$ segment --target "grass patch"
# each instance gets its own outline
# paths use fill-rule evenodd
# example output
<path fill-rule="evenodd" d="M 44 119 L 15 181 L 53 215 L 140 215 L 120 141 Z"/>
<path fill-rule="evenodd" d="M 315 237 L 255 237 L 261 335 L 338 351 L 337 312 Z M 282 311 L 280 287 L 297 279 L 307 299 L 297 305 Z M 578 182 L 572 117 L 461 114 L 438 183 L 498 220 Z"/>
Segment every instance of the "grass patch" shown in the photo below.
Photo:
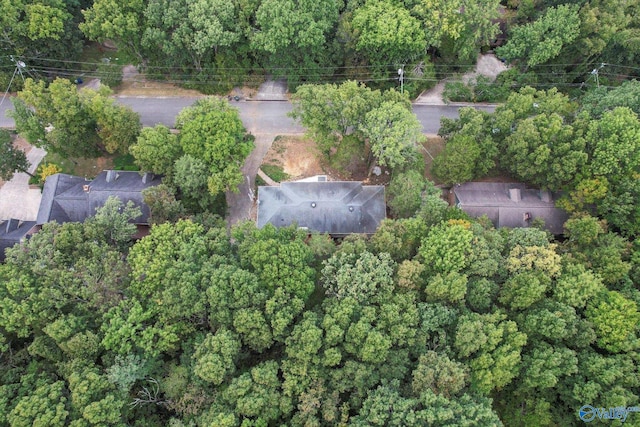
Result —
<path fill-rule="evenodd" d="M 422 145 L 423 149 L 421 151 L 424 158 L 425 164 L 426 173 L 425 174 L 428 179 L 434 182 L 439 183 L 434 177 L 431 172 L 431 168 L 434 158 L 444 149 L 445 143 L 444 139 L 438 136 L 432 136 L 426 138 Z"/>
<path fill-rule="evenodd" d="M 90 178 L 93 178 L 102 171 L 114 168 L 113 157 L 88 158 L 64 158 L 54 153 L 48 153 L 43 160 L 44 163 L 54 163 L 62 169 L 62 173 Z"/>
<path fill-rule="evenodd" d="M 83 62 L 82 69 L 86 71 L 95 71 L 97 67 L 105 58 L 109 59 L 111 64 L 116 64 L 122 66 L 133 63 L 132 58 L 128 57 L 125 53 L 120 51 L 106 48 L 101 44 L 96 42 L 91 42 L 84 45 L 79 61 Z"/>
<path fill-rule="evenodd" d="M 348 135 L 343 138 L 336 150 L 331 156 L 329 160 L 330 167 L 342 174 L 351 177 L 357 176 L 367 169 L 365 148 L 363 142 L 351 135 Z"/>
<path fill-rule="evenodd" d="M 261 166 L 261 170 L 275 182 L 280 182 L 285 181 L 290 178 L 289 175 L 284 172 L 283 168 L 277 165 L 269 164 L 265 164 Z"/>
<path fill-rule="evenodd" d="M 114 169 L 118 170 L 129 171 L 140 171 L 139 167 L 134 163 L 134 157 L 130 154 L 126 154 L 124 155 L 120 155 L 113 158 L 113 163 Z"/>

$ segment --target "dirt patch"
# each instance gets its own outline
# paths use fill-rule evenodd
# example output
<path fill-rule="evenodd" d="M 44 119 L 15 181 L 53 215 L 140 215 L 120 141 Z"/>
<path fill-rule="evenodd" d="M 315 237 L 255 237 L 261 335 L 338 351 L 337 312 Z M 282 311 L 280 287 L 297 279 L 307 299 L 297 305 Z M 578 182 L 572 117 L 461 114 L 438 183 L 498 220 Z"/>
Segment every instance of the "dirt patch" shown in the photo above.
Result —
<path fill-rule="evenodd" d="M 270 164 L 282 167 L 285 173 L 290 176 L 290 180 L 297 180 L 316 175 L 327 175 L 319 160 L 320 156 L 314 141 L 308 138 L 301 136 L 278 136 L 274 141 L 271 147 L 264 158 L 263 164 Z"/>
<path fill-rule="evenodd" d="M 124 96 L 176 96 L 192 97 L 203 96 L 199 91 L 186 89 L 181 88 L 174 84 L 156 81 L 148 81 L 144 75 L 139 73 L 136 67 L 132 65 L 128 65 L 123 68 L 123 78 L 122 83 L 113 90 L 117 95 Z"/>

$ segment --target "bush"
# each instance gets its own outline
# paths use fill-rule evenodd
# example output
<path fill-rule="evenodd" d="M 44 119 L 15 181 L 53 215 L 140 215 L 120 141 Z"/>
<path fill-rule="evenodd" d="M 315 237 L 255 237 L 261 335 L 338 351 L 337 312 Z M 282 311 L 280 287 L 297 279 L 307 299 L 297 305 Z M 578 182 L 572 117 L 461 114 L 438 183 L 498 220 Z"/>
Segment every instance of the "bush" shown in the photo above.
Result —
<path fill-rule="evenodd" d="M 447 82 L 444 89 L 443 96 L 445 102 L 473 102 L 475 98 L 474 96 L 473 89 L 465 84 L 463 81 L 459 81 L 457 82 Z"/>
<path fill-rule="evenodd" d="M 478 76 L 473 84 L 474 97 L 476 102 L 501 102 L 506 100 L 510 92 L 510 84 L 507 82 L 492 81 L 489 77 L 483 76 Z"/>
<path fill-rule="evenodd" d="M 101 62 L 98 66 L 96 72 L 97 75 L 100 79 L 101 84 L 103 84 L 111 88 L 113 88 L 121 84 L 123 76 L 122 66 L 117 64 L 112 63 L 108 58 L 103 58 Z"/>
<path fill-rule="evenodd" d="M 364 144 L 360 139 L 352 135 L 347 135 L 340 142 L 334 154 L 331 155 L 329 162 L 331 167 L 344 174 L 350 177 L 357 171 L 361 169 L 366 169 L 366 156 Z"/>
<path fill-rule="evenodd" d="M 270 164 L 262 165 L 260 169 L 275 182 L 280 182 L 285 181 L 290 178 L 289 175 L 285 173 L 282 167 L 276 165 Z"/>

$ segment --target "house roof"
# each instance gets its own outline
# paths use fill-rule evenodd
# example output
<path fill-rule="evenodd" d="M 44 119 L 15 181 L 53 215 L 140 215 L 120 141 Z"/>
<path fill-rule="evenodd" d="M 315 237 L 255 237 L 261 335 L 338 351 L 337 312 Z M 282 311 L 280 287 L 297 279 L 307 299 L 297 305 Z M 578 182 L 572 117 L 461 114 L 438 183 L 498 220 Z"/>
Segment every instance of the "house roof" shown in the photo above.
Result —
<path fill-rule="evenodd" d="M 36 224 L 36 221 L 22 221 L 15 219 L 10 219 L 8 220 L 0 220 L 0 262 L 4 261 L 5 257 L 5 249 L 13 246 L 18 243 L 30 233 Z"/>
<path fill-rule="evenodd" d="M 545 227 L 554 234 L 562 234 L 564 222 L 568 219 L 568 215 L 562 210 L 555 207 L 555 196 L 547 191 L 527 188 L 525 184 L 519 183 L 501 183 L 469 182 L 453 188 L 456 198 L 456 205 L 472 216 L 476 217 L 487 215 L 497 227 L 528 227 L 532 219 L 541 218 L 545 221 Z"/>
<path fill-rule="evenodd" d="M 258 206 L 257 227 L 261 228 L 270 223 L 277 227 L 282 227 L 294 224 L 316 231 L 336 235 L 344 235 L 354 233 L 362 233 L 371 234 L 375 232 L 380 223 L 386 216 L 386 209 L 383 186 L 365 186 L 360 182 L 286 182 L 278 186 L 260 186 L 258 192 Z"/>
<path fill-rule="evenodd" d="M 41 202 L 36 221 L 40 225 L 53 220 L 60 223 L 69 222 L 82 222 L 87 218 L 94 215 L 97 209 L 104 205 L 107 199 L 113 196 L 117 197 L 124 203 L 131 201 L 137 206 L 141 208 L 142 215 L 135 220 L 136 224 L 146 224 L 150 213 L 148 206 L 143 201 L 142 190 L 160 183 L 160 178 L 142 177 L 138 172 L 130 171 L 102 171 L 94 180 L 90 181 L 84 178 L 65 174 L 56 174 L 47 178 L 44 187 Z"/>

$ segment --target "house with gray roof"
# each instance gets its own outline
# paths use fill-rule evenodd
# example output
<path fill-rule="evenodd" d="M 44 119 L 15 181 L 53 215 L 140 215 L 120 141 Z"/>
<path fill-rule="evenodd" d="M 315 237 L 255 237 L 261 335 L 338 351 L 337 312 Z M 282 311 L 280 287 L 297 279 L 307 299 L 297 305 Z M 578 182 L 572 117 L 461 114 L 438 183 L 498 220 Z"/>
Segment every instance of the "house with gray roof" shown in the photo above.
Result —
<path fill-rule="evenodd" d="M 9 219 L 7 220 L 0 220 L 0 262 L 3 262 L 5 258 L 5 250 L 23 241 L 36 231 L 36 221 L 23 221 L 16 219 Z"/>
<path fill-rule="evenodd" d="M 103 206 L 108 198 L 114 196 L 120 199 L 124 203 L 131 201 L 142 210 L 142 214 L 134 221 L 138 225 L 147 225 L 150 213 L 148 207 L 143 201 L 142 190 L 160 184 L 161 179 L 150 174 L 141 175 L 137 172 L 108 170 L 101 172 L 94 180 L 88 180 L 84 178 L 60 173 L 49 176 L 44 185 L 41 202 L 36 220 L 37 226 L 54 220 L 59 223 L 72 222 L 82 222 L 87 218 L 94 215 L 97 209 Z"/>
<path fill-rule="evenodd" d="M 257 227 L 262 228 L 268 223 L 280 228 L 295 224 L 302 228 L 339 237 L 354 233 L 373 234 L 386 216 L 386 207 L 384 195 L 384 186 L 367 186 L 359 182 L 329 181 L 321 179 L 314 181 L 283 182 L 278 186 L 261 186 L 258 190 L 258 202 Z"/>
<path fill-rule="evenodd" d="M 554 234 L 558 235 L 563 233 L 563 224 L 568 218 L 567 213 L 555 206 L 554 195 L 547 191 L 527 188 L 525 184 L 516 183 L 469 182 L 451 188 L 455 198 L 455 205 L 473 217 L 479 217 L 486 215 L 496 227 L 507 227 L 511 228 L 524 227 L 529 227 L 532 221 L 537 218 L 543 219 L 547 230 Z"/>

